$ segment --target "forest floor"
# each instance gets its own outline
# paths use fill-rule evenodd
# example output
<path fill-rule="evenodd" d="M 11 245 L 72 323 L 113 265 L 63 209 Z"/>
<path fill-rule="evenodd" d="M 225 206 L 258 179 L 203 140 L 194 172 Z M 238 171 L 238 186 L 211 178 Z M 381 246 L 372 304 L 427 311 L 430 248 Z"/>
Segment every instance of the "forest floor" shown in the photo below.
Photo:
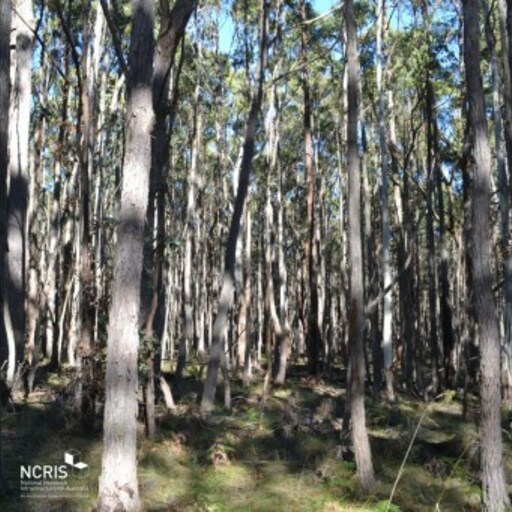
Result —
<path fill-rule="evenodd" d="M 352 453 L 341 450 L 340 437 L 344 391 L 339 381 L 307 378 L 303 367 L 293 367 L 286 387 L 272 391 L 263 404 L 261 383 L 245 388 L 237 380 L 232 383 L 233 408 L 230 412 L 217 412 L 206 418 L 200 415 L 197 403 L 202 388 L 199 372 L 192 367 L 178 395 L 177 411 L 172 414 L 159 410 L 157 437 L 155 441 L 146 440 L 141 423 L 138 458 L 140 490 L 145 512 L 180 511 L 216 512 L 241 511 L 419 511 L 480 511 L 476 399 L 471 399 L 465 420 L 458 395 L 450 391 L 429 404 L 399 393 L 397 403 L 373 405 L 368 399 L 367 417 L 378 484 L 372 496 L 365 496 L 357 486 Z M 102 441 L 100 429 L 85 434 L 65 406 L 66 376 L 46 373 L 36 391 L 29 399 L 16 404 L 15 410 L 5 411 L 2 420 L 2 461 L 8 492 L 0 501 L 1 511 L 71 512 L 90 511 L 94 502 L 101 465 Z M 64 451 L 76 449 L 88 467 L 79 482 L 85 490 L 78 498 L 58 498 L 36 499 L 20 498 L 20 464 L 62 464 Z M 504 417 L 504 435 L 508 481 L 512 475 L 512 437 L 509 429 L 512 416 L 507 413 Z M 398 474 L 401 474 L 389 508 L 389 499 Z M 410 444 L 411 448 L 402 470 L 401 466 Z M 71 475 L 71 483 L 80 476 Z"/>

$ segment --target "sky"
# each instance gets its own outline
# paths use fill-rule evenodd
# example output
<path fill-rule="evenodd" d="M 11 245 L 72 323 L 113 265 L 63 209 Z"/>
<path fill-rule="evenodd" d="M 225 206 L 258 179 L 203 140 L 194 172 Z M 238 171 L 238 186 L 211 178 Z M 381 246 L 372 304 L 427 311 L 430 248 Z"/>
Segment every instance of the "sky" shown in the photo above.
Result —
<path fill-rule="evenodd" d="M 231 46 L 234 33 L 234 25 L 227 9 L 223 10 L 223 14 L 220 21 L 219 46 L 221 52 L 228 52 Z M 312 5 L 319 16 L 331 9 L 333 5 L 337 4 L 339 0 L 312 0 Z"/>

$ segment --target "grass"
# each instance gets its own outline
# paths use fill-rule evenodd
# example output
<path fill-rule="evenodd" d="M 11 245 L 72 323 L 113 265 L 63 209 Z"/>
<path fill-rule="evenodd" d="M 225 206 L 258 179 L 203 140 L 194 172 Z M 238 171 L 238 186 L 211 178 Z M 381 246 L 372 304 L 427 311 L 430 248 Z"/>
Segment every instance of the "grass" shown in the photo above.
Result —
<path fill-rule="evenodd" d="M 159 410 L 157 440 L 148 441 L 140 427 L 138 458 L 140 491 L 144 509 L 149 512 L 178 511 L 218 512 L 269 511 L 409 511 L 420 512 L 438 509 L 444 511 L 480 510 L 480 496 L 478 472 L 477 433 L 475 421 L 463 419 L 461 405 L 452 394 L 430 405 L 404 467 L 392 504 L 388 509 L 388 499 L 412 435 L 426 405 L 402 395 L 396 404 L 368 405 L 368 423 L 378 483 L 373 495 L 367 497 L 359 490 L 355 477 L 355 465 L 351 455 L 340 450 L 339 433 L 342 415 L 343 389 L 335 382 L 316 382 L 297 375 L 286 387 L 275 390 L 263 407 L 260 402 L 261 386 L 243 388 L 239 382 L 233 382 L 233 410 L 228 413 L 219 411 L 207 418 L 198 413 L 197 400 L 201 388 L 191 372 L 185 380 L 177 412 L 171 415 Z M 100 432 L 84 433 L 55 398 L 65 386 L 57 374 L 50 374 L 44 379 L 49 390 L 18 406 L 16 414 L 4 414 L 2 421 L 3 464 L 9 490 L 0 503 L 1 511 L 65 511 L 76 512 L 92 510 L 100 471 L 102 445 Z M 90 491 L 80 499 L 31 501 L 20 500 L 17 485 L 19 465 L 30 463 L 58 463 L 67 448 L 79 450 L 90 468 L 85 482 Z M 512 469 L 511 439 L 505 435 L 506 465 Z"/>

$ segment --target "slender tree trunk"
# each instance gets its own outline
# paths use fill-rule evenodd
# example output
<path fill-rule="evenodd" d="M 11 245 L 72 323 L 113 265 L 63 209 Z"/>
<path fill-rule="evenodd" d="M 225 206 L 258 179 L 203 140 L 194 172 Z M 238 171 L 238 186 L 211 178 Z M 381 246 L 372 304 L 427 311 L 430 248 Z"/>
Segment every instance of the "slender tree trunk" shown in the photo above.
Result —
<path fill-rule="evenodd" d="M 390 237 L 388 198 L 388 166 L 387 143 L 385 119 L 385 103 L 383 83 L 383 67 L 385 63 L 384 47 L 385 27 L 387 22 L 385 16 L 385 0 L 379 0 L 377 20 L 377 66 L 376 75 L 378 95 L 378 124 L 382 182 L 381 187 L 382 242 L 382 261 L 383 289 L 387 289 L 391 283 Z M 387 396 L 390 401 L 394 401 L 393 368 L 392 324 L 393 318 L 393 296 L 391 292 L 385 294 L 383 298 L 383 319 L 382 342 L 384 362 L 384 374 L 386 385 Z"/>
<path fill-rule="evenodd" d="M 101 512 L 119 509 L 136 512 L 141 508 L 138 489 L 136 449 L 139 326 L 140 284 L 142 267 L 144 222 L 147 208 L 151 159 L 151 135 L 154 121 L 152 94 L 154 7 L 152 0 L 132 0 L 132 29 L 129 60 L 130 72 L 126 120 L 126 138 L 114 274 L 112 301 L 109 314 L 107 353 L 106 394 L 104 425 L 104 446 L 97 507 Z"/>
<path fill-rule="evenodd" d="M 505 281 L 504 286 L 504 293 L 505 301 L 503 314 L 504 326 L 504 345 L 506 357 L 504 364 L 506 373 L 505 388 L 505 398 L 512 403 L 512 253 L 510 249 L 509 221 L 510 199 L 510 189 L 512 162 L 512 84 L 510 62 L 510 39 L 507 30 L 507 13 L 512 20 L 512 2 L 508 0 L 506 8 L 504 0 L 499 0 L 499 21 L 501 41 L 503 78 L 503 89 L 504 118 L 503 129 L 508 167 L 508 175 L 506 168 L 498 163 L 498 174 L 500 193 L 500 204 L 503 260 Z M 500 109 L 496 110 L 495 130 L 498 130 L 498 123 L 500 115 Z M 499 80 L 499 71 L 496 65 L 496 76 Z M 494 88 L 499 91 L 499 84 L 495 83 Z M 512 23 L 508 26 L 512 27 Z"/>
<path fill-rule="evenodd" d="M 467 97 L 469 108 L 469 116 L 468 120 L 472 143 L 474 163 L 472 167 L 471 206 L 471 243 L 470 247 L 474 313 L 480 341 L 480 393 L 481 407 L 480 428 L 483 506 L 486 511 L 501 512 L 510 504 L 504 474 L 501 423 L 500 366 L 500 340 L 492 286 L 490 223 L 490 201 L 491 155 L 486 122 L 484 95 L 480 66 L 480 51 L 479 0 L 464 0 L 464 57 L 466 68 Z"/>
<path fill-rule="evenodd" d="M 428 126 L 427 131 L 428 132 L 427 139 L 428 144 L 426 170 L 427 185 L 426 189 L 427 198 L 426 202 L 427 208 L 427 225 L 426 229 L 427 249 L 428 285 L 428 310 L 429 326 L 428 330 L 429 336 L 429 342 L 431 357 L 431 363 L 432 379 L 431 383 L 433 395 L 437 394 L 439 383 L 439 355 L 437 325 L 437 309 L 436 276 L 435 251 L 434 224 L 433 196 L 434 190 L 433 152 L 432 145 L 433 133 L 430 127 L 431 123 L 427 121 Z M 430 118 L 427 113 L 427 118 L 432 119 Z"/>
<path fill-rule="evenodd" d="M 307 47 L 308 41 L 306 20 L 307 20 L 305 0 L 301 0 L 300 6 L 301 14 L 301 48 L 302 84 L 304 104 L 304 137 L 307 208 L 307 225 L 308 237 L 306 255 L 308 273 L 309 303 L 308 323 L 306 345 L 307 345 L 309 370 L 311 375 L 317 375 L 319 371 L 321 339 L 321 333 L 319 325 L 319 304 L 317 274 L 318 261 L 317 248 L 315 241 L 315 174 L 313 162 L 312 126 L 311 100 L 308 67 Z"/>
<path fill-rule="evenodd" d="M 404 163 L 404 169 L 402 181 L 402 186 L 395 185 L 395 200 L 398 224 L 400 228 L 398 240 L 397 259 L 397 267 L 403 270 L 399 282 L 400 314 L 400 332 L 405 351 L 402 361 L 404 371 L 405 383 L 408 389 L 413 389 L 416 375 L 414 371 L 415 349 L 415 337 L 414 320 L 415 316 L 414 267 L 413 263 L 414 235 L 414 214 L 411 210 L 410 203 L 409 157 Z M 397 148 L 396 121 L 394 95 L 390 90 L 389 95 L 389 140 L 392 147 Z M 393 174 L 398 176 L 399 168 L 398 156 L 391 152 L 391 163 Z M 410 264 L 405 265 L 408 259 Z"/>
<path fill-rule="evenodd" d="M 47 115 L 44 108 L 47 104 L 48 96 L 49 77 L 47 73 L 43 79 L 42 89 L 39 99 L 42 109 L 37 120 L 34 137 L 35 143 L 32 165 L 32 188 L 30 206 L 28 235 L 29 239 L 29 259 L 27 301 L 25 336 L 25 360 L 29 368 L 24 376 L 25 384 L 25 391 L 27 395 L 32 392 L 34 383 L 36 369 L 39 362 L 41 343 L 41 336 L 37 331 L 41 310 L 45 307 L 45 299 L 40 295 L 39 289 L 41 269 L 40 261 L 42 254 L 41 248 L 43 237 L 38 217 L 38 213 L 43 199 L 42 185 L 44 176 L 44 150 L 46 142 Z M 40 67 L 44 69 L 46 58 L 46 53 L 41 51 L 40 62 Z"/>
<path fill-rule="evenodd" d="M 187 23 L 196 4 L 196 0 L 178 0 L 170 11 L 168 1 L 162 0 L 160 4 L 161 18 L 160 30 L 156 47 L 152 86 L 153 90 L 153 105 L 155 113 L 155 120 L 151 141 L 151 161 L 149 201 L 147 220 L 147 241 L 144 248 L 144 269 L 150 270 L 150 276 L 143 271 L 141 315 L 144 323 L 146 350 L 146 374 L 144 378 L 144 396 L 146 429 L 149 439 L 154 438 L 156 430 L 155 419 L 155 384 L 163 382 L 159 377 L 160 367 L 159 343 L 155 339 L 163 337 L 161 322 L 157 322 L 162 304 L 162 267 L 164 255 L 165 233 L 165 173 L 170 161 L 169 149 L 178 94 L 177 86 L 183 60 L 183 50 L 178 68 L 176 86 L 169 102 L 170 73 L 173 68 L 177 50 L 184 36 Z M 153 243 L 155 212 L 157 217 L 156 248 Z M 155 336 L 154 332 L 155 322 L 158 328 Z"/>
<path fill-rule="evenodd" d="M 500 95 L 501 79 L 499 71 L 496 51 L 495 38 L 493 31 L 491 13 L 488 2 L 484 0 L 483 4 L 486 22 L 485 27 L 486 42 L 490 53 L 490 61 L 492 76 L 492 96 L 495 146 L 497 165 L 498 191 L 500 211 L 500 223 L 501 249 L 503 261 L 504 289 L 504 304 L 503 315 L 505 356 L 502 361 L 504 374 L 504 395 L 509 402 L 512 397 L 512 370 L 508 356 L 509 323 L 512 319 L 509 310 L 512 306 L 509 288 L 512 286 L 512 260 L 509 254 L 510 235 L 509 230 L 510 200 L 509 181 L 507 173 L 505 154 L 502 137 L 503 133 L 503 120 Z"/>
<path fill-rule="evenodd" d="M 364 333 L 363 266 L 361 230 L 361 206 L 359 160 L 357 137 L 359 68 L 356 37 L 356 24 L 353 0 L 346 0 L 345 5 L 346 46 L 348 73 L 347 162 L 349 194 L 349 232 L 350 254 L 350 331 L 349 335 L 350 353 L 350 409 L 352 425 L 352 437 L 355 453 L 358 479 L 365 490 L 370 491 L 375 483 L 371 452 L 366 425 L 365 410 L 365 370 L 363 340 Z"/>
<path fill-rule="evenodd" d="M 238 363 L 239 368 L 243 368 L 243 380 L 245 384 L 248 384 L 252 376 L 252 333 L 251 310 L 252 282 L 251 262 L 252 258 L 252 219 L 249 201 L 246 208 L 245 231 L 244 265 L 245 275 L 243 293 L 240 308 L 238 343 Z"/>
<path fill-rule="evenodd" d="M 51 367 L 56 368 L 60 362 L 60 354 L 54 348 L 60 335 L 57 330 L 59 310 L 58 293 L 60 278 L 59 274 L 61 227 L 63 215 L 61 211 L 61 199 L 62 183 L 61 179 L 62 161 L 62 156 L 59 151 L 53 174 L 53 193 L 51 197 L 48 250 L 48 262 L 46 275 L 45 290 L 47 306 L 45 349 L 45 355 L 51 359 Z M 61 148 L 67 143 L 68 135 L 68 107 L 70 90 L 69 85 L 70 74 L 69 69 L 69 46 L 67 46 L 64 55 L 65 74 L 62 86 L 60 113 L 60 124 L 57 139 L 57 147 Z"/>
<path fill-rule="evenodd" d="M 185 242 L 183 268 L 183 334 L 179 347 L 176 373 L 177 381 L 181 381 L 183 371 L 186 364 L 187 354 L 194 341 L 194 318 L 197 304 L 193 296 L 193 270 L 197 261 L 194 248 L 194 241 L 198 219 L 197 212 L 196 195 L 202 139 L 202 115 L 200 102 L 201 87 L 198 74 L 194 98 L 191 160 L 187 180 L 185 223 Z M 199 43 L 197 68 L 201 70 L 201 48 Z"/>
<path fill-rule="evenodd" d="M 9 305 L 7 293 L 8 287 L 8 282 L 6 274 L 7 256 L 7 187 L 9 168 L 9 133 L 10 81 L 10 44 L 11 22 L 11 3 L 3 0 L 0 4 L 0 307 L 0 339 L 1 361 L 8 361 L 8 371 L 7 379 L 8 383 L 12 383 L 14 377 L 15 355 L 12 337 L 12 332 L 9 332 L 10 328 Z"/>
<path fill-rule="evenodd" d="M 8 344 L 8 317 L 5 313 L 8 309 L 7 285 L 5 277 L 7 250 L 7 182 L 9 167 L 9 159 L 8 155 L 9 141 L 10 72 L 10 43 L 11 21 L 11 6 L 9 1 L 0 1 L 0 8 L 0 361 L 2 365 L 7 358 L 9 365 L 12 349 Z M 2 408 L 0 405 L 0 491 L 4 494 L 6 487 L 4 473 L 2 423 Z M 8 375 L 8 384 L 12 383 L 12 376 Z"/>
<path fill-rule="evenodd" d="M 229 318 L 229 312 L 233 304 L 234 298 L 236 255 L 236 248 L 244 206 L 248 190 L 250 176 L 255 147 L 256 126 L 262 104 L 266 54 L 266 38 L 268 5 L 266 0 L 261 0 L 260 35 L 260 44 L 257 77 L 257 85 L 252 97 L 250 109 L 246 125 L 240 174 L 237 193 L 226 247 L 223 278 L 216 319 L 213 327 L 212 342 L 206 380 L 204 386 L 201 408 L 204 412 L 213 410 L 219 368 L 222 364 L 225 372 L 225 355 L 223 350 L 225 334 Z"/>
<path fill-rule="evenodd" d="M 429 315 L 429 342 L 431 354 L 432 384 L 433 395 L 437 394 L 439 383 L 439 353 L 437 319 L 436 252 L 434 230 L 434 209 L 435 177 L 436 153 L 435 140 L 434 93 L 431 75 L 431 64 L 429 60 L 425 74 L 425 85 L 426 89 L 425 110 L 427 137 L 426 175 L 427 185 L 426 189 L 427 223 L 426 232 L 428 260 L 428 293 Z M 423 0 L 422 11 L 425 21 L 428 19 L 428 0 Z M 430 37 L 427 31 L 427 51 L 430 59 L 431 46 Z M 431 30 L 428 25 L 425 30 Z"/>
<path fill-rule="evenodd" d="M 81 319 L 80 340 L 77 349 L 77 368 L 79 377 L 77 383 L 77 401 L 80 405 L 82 418 L 85 426 L 89 428 L 94 417 L 94 382 L 93 359 L 94 350 L 93 337 L 94 315 L 94 280 L 91 253 L 91 230 L 90 221 L 91 207 L 90 193 L 91 189 L 90 184 L 92 165 L 92 158 L 94 154 L 94 94 L 96 77 L 92 65 L 90 57 L 91 31 L 91 0 L 83 0 L 82 8 L 83 22 L 83 38 L 80 68 L 81 97 L 79 103 L 80 122 L 79 133 L 81 137 L 80 160 L 80 214 L 79 218 L 80 236 L 80 291 Z M 102 12 L 98 8 L 96 16 L 102 16 Z M 101 44 L 101 40 L 94 40 L 94 44 Z"/>
<path fill-rule="evenodd" d="M 279 314 L 281 321 L 281 338 L 279 354 L 279 359 L 275 381 L 276 384 L 281 385 L 285 382 L 288 359 L 290 355 L 292 346 L 291 339 L 291 331 L 288 310 L 287 277 L 287 271 L 285 262 L 284 237 L 284 212 L 282 192 L 283 184 L 283 177 L 280 163 L 278 162 L 279 176 L 278 174 L 277 213 L 278 218 L 277 227 L 278 272 L 279 276 Z"/>
<path fill-rule="evenodd" d="M 366 124 L 362 119 L 363 147 L 364 147 L 361 161 L 362 179 L 363 191 L 362 189 L 364 220 L 363 226 L 364 240 L 364 249 L 366 253 L 366 266 L 364 274 L 364 283 L 368 295 L 373 295 L 379 293 L 378 280 L 378 256 L 376 253 L 376 242 L 373 230 L 373 222 L 376 221 L 372 217 L 373 184 L 370 183 L 370 170 L 367 164 Z M 372 350 L 372 392 L 373 400 L 378 402 L 383 380 L 383 349 L 379 332 L 379 310 L 377 306 L 369 317 L 369 333 L 370 343 Z"/>
<path fill-rule="evenodd" d="M 282 330 L 281 323 L 278 317 L 275 299 L 273 266 L 275 259 L 275 236 L 273 232 L 274 220 L 274 210 L 272 196 L 274 187 L 272 178 L 276 171 L 278 163 L 279 133 L 279 106 L 277 94 L 277 88 L 274 84 L 269 94 L 268 109 L 265 119 L 266 145 L 265 151 L 266 163 L 266 181 L 263 186 L 265 200 L 264 205 L 264 222 L 263 237 L 265 280 L 264 305 L 264 316 L 267 361 L 268 361 L 265 383 L 269 382 L 272 370 L 271 368 L 272 346 L 274 347 L 274 356 L 279 352 L 282 340 Z M 277 76 L 281 67 L 281 35 L 280 22 L 276 27 L 276 44 L 275 51 L 278 56 L 273 72 L 273 78 Z M 278 1 L 277 8 L 278 18 L 281 5 Z"/>

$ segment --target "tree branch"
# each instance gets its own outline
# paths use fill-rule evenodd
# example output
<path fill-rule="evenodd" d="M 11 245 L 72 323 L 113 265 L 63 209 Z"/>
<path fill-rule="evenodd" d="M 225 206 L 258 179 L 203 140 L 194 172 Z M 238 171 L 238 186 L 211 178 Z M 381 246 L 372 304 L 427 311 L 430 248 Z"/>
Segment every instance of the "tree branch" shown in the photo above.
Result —
<path fill-rule="evenodd" d="M 113 44 L 115 53 L 120 67 L 122 72 L 125 77 L 126 83 L 129 83 L 129 70 L 125 60 L 120 41 L 116 28 L 113 22 L 111 14 L 109 10 L 107 0 L 100 0 L 100 3 L 111 34 Z"/>

